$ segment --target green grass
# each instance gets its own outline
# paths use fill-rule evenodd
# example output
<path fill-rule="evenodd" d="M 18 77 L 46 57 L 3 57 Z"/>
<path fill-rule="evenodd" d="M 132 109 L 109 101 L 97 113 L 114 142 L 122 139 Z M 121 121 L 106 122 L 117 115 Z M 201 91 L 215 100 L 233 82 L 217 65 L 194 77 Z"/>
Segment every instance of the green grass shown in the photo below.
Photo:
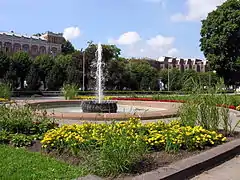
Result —
<path fill-rule="evenodd" d="M 40 180 L 69 179 L 73 179 L 84 175 L 84 170 L 78 167 L 71 166 L 62 162 L 57 161 L 52 158 L 44 156 L 39 153 L 28 152 L 27 150 L 23 149 L 15 149 L 15 148 L 3 145 L 0 145 L 0 179 L 7 180 Z"/>

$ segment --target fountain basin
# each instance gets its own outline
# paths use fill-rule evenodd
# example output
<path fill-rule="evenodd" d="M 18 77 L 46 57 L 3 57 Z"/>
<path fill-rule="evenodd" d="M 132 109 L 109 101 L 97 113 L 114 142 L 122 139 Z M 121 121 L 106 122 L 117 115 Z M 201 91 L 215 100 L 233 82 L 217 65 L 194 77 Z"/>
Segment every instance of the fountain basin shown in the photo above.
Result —
<path fill-rule="evenodd" d="M 160 102 L 140 101 L 116 101 L 118 108 L 116 113 L 83 113 L 82 108 L 82 103 L 85 101 L 75 100 L 31 100 L 23 104 L 37 109 L 36 113 L 41 116 L 43 115 L 49 117 L 64 120 L 75 120 L 102 121 L 111 120 L 109 121 L 115 120 L 120 121 L 135 117 L 144 120 L 159 119 L 171 117 L 176 117 L 180 103 L 164 103 Z"/>
<path fill-rule="evenodd" d="M 117 113 L 117 102 L 111 101 L 105 101 L 101 102 L 95 101 L 83 101 L 82 106 L 82 111 L 85 113 Z"/>

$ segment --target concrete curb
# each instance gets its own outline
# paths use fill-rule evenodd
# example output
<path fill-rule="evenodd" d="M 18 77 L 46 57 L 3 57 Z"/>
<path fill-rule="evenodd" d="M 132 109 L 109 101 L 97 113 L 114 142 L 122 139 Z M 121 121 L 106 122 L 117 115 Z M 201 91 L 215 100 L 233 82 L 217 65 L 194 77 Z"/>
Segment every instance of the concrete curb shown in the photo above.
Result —
<path fill-rule="evenodd" d="M 186 159 L 181 160 L 166 167 L 162 167 L 157 169 L 153 171 L 148 172 L 130 179 L 135 180 L 181 180 L 188 179 L 197 175 L 204 171 L 208 170 L 230 159 L 239 154 L 240 154 L 240 139 L 236 139 L 236 140 L 231 141 L 213 148 L 204 152 Z M 129 180 L 129 178 L 124 178 L 125 180 Z"/>

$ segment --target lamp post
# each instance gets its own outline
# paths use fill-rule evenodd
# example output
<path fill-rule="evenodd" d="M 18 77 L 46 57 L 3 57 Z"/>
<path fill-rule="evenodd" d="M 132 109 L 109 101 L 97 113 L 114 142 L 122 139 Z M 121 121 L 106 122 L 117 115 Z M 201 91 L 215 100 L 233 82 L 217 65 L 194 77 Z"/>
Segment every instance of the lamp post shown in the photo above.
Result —
<path fill-rule="evenodd" d="M 168 67 L 167 65 L 168 69 L 168 91 L 170 91 L 170 77 L 169 66 L 171 62 L 172 64 L 172 59 L 168 59 Z"/>
<path fill-rule="evenodd" d="M 84 92 L 85 90 L 85 51 L 83 51 L 83 80 L 82 78 L 83 82 L 83 88 L 82 88 Z"/>
<path fill-rule="evenodd" d="M 168 66 L 168 92 L 170 89 L 169 85 L 170 87 L 170 83 L 169 70 L 169 63 Z"/>
<path fill-rule="evenodd" d="M 215 75 L 216 71 L 215 70 L 209 73 L 209 87 L 211 87 L 211 83 L 212 79 L 211 73 L 214 73 Z"/>

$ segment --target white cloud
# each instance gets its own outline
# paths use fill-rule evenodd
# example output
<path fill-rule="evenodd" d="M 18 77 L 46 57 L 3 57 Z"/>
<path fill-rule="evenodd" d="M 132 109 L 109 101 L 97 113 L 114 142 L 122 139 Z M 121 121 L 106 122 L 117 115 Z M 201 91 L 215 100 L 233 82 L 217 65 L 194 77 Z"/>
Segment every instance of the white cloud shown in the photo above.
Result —
<path fill-rule="evenodd" d="M 81 35 L 81 31 L 80 31 L 79 27 L 67 27 L 69 28 L 65 28 L 63 33 L 63 37 L 68 40 L 76 39 L 77 38 Z"/>
<path fill-rule="evenodd" d="M 160 56 L 169 55 L 173 56 L 178 54 L 178 51 L 174 46 L 175 37 L 166 37 L 160 34 L 155 36 L 148 39 L 141 39 L 139 34 L 135 32 L 131 35 L 133 36 L 128 36 L 132 38 L 125 38 L 127 37 L 122 35 L 116 40 L 110 39 L 108 42 L 112 44 L 116 44 L 119 45 L 122 50 L 122 54 L 127 57 L 144 57 L 157 58 Z M 129 33 L 124 33 L 125 35 L 129 35 Z M 134 38 L 131 37 L 136 37 Z"/>
<path fill-rule="evenodd" d="M 178 49 L 174 48 L 170 49 L 169 49 L 167 53 L 167 56 L 174 56 L 178 55 L 179 52 Z"/>
<path fill-rule="evenodd" d="M 116 39 L 109 39 L 108 42 L 113 44 L 124 45 L 130 45 L 134 44 L 139 41 L 141 40 L 141 39 L 140 35 L 136 32 L 130 31 L 131 32 L 127 32 L 119 36 L 119 38 L 115 40 Z"/>
<path fill-rule="evenodd" d="M 147 39 L 147 44 L 152 47 L 155 48 L 167 48 L 171 47 L 175 39 L 174 37 L 165 37 L 161 35 L 158 35 L 154 37 L 149 39 L 148 41 Z"/>
<path fill-rule="evenodd" d="M 171 18 L 172 21 L 198 21 L 202 19 L 206 18 L 207 14 L 212 11 L 216 9 L 217 7 L 218 6 L 225 2 L 227 0 L 187 0 L 186 4 L 187 8 L 187 12 L 186 14 L 182 13 L 178 13 L 174 14 Z"/>

